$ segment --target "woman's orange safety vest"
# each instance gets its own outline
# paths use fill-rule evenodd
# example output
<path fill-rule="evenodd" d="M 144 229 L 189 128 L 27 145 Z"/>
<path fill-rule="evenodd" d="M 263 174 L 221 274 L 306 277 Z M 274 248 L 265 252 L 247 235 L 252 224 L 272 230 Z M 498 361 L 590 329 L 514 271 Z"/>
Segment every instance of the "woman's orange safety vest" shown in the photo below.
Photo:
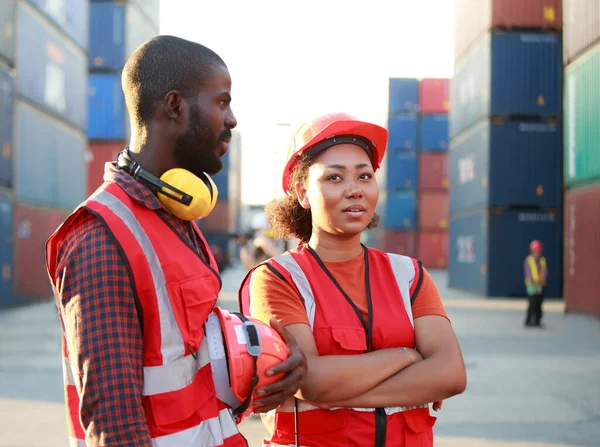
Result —
<path fill-rule="evenodd" d="M 309 247 L 301 246 L 266 262 L 270 270 L 294 287 L 303 299 L 318 350 L 319 355 L 350 355 L 364 353 L 371 350 L 395 347 L 415 347 L 415 336 L 411 305 L 417 294 L 422 280 L 422 268 L 420 263 L 408 257 L 386 253 L 370 248 L 364 250 L 367 290 L 370 307 L 369 323 L 363 321 L 363 317 L 347 296 L 353 291 L 342 291 L 315 252 Z M 392 447 L 433 446 L 433 426 L 436 418 L 430 416 L 428 406 L 380 408 L 344 408 L 320 409 L 306 402 L 292 399 L 262 419 L 272 435 L 263 446 L 296 446 L 295 433 L 297 428 L 299 445 L 312 447 L 361 446 Z M 250 280 L 252 269 L 242 284 L 239 297 L 242 313 L 249 314 L 251 297 Z"/>
<path fill-rule="evenodd" d="M 97 216 L 107 227 L 123 250 L 125 259 L 133 276 L 135 291 L 141 304 L 143 317 L 144 381 L 142 401 L 147 425 L 156 447 L 188 447 L 247 446 L 228 408 L 216 399 L 204 330 L 204 324 L 216 301 L 221 284 L 214 258 L 210 253 L 209 265 L 196 253 L 153 211 L 136 202 L 117 183 L 106 183 L 68 218 L 49 240 L 47 246 L 47 260 L 50 273 L 54 276 L 57 249 L 76 217 L 85 210 Z M 79 382 L 74 380 L 66 342 L 68 335 L 63 332 L 63 363 L 65 383 L 65 396 L 68 409 L 68 427 L 72 446 L 85 447 L 85 433 L 79 418 Z M 197 227 L 196 233 L 208 247 Z"/>

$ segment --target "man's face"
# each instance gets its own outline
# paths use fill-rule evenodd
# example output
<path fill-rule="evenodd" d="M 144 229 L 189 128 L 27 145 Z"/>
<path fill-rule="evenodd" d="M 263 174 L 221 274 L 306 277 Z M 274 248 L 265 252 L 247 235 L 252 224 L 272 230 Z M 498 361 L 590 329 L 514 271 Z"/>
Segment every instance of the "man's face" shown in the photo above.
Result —
<path fill-rule="evenodd" d="M 214 65 L 211 74 L 201 88 L 197 97 L 188 100 L 188 122 L 187 129 L 177 137 L 174 156 L 178 167 L 188 170 L 199 177 L 204 172 L 212 175 L 218 173 L 223 167 L 221 158 L 227 151 L 231 136 L 231 130 L 238 125 L 230 106 L 231 98 L 231 79 L 226 66 Z"/>

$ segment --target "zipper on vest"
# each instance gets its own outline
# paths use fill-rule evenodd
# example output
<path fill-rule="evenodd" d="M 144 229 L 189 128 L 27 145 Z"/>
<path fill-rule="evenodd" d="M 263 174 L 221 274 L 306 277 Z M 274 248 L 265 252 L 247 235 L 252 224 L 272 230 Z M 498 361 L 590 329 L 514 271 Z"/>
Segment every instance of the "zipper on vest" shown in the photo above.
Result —
<path fill-rule="evenodd" d="M 386 442 L 387 426 L 387 416 L 385 410 L 382 408 L 376 408 L 374 413 L 375 415 L 375 447 L 385 447 Z"/>

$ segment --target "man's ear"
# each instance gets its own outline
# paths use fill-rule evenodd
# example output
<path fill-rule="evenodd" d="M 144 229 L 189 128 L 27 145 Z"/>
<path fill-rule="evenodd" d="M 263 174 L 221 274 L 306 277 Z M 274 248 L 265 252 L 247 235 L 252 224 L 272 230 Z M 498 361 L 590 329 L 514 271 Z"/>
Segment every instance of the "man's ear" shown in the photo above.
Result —
<path fill-rule="evenodd" d="M 299 203 L 305 209 L 310 209 L 310 204 L 307 196 L 306 189 L 302 183 L 298 181 L 295 185 L 295 188 Z"/>
<path fill-rule="evenodd" d="M 163 105 L 166 113 L 169 119 L 176 122 L 181 120 L 186 106 L 183 96 L 176 90 L 173 90 L 168 92 L 163 101 Z"/>

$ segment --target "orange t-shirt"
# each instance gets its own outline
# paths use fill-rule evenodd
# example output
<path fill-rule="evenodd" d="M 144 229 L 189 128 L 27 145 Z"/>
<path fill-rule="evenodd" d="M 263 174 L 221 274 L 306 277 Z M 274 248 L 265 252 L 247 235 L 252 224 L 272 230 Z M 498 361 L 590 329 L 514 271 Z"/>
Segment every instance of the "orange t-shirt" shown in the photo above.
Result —
<path fill-rule="evenodd" d="M 308 317 L 301 297 L 293 286 L 278 277 L 264 265 L 260 265 L 252 274 L 250 284 L 252 299 L 250 306 L 250 312 L 251 316 L 261 321 L 268 323 L 271 318 L 277 318 L 284 326 L 297 323 L 303 323 L 309 325 Z M 365 280 L 365 265 L 363 255 L 352 260 L 340 262 L 323 262 L 327 268 L 338 282 L 341 287 L 353 301 L 368 322 L 368 305 Z M 438 315 L 448 318 L 436 286 L 428 272 L 423 267 L 423 281 L 412 306 L 413 319 L 429 315 Z"/>

